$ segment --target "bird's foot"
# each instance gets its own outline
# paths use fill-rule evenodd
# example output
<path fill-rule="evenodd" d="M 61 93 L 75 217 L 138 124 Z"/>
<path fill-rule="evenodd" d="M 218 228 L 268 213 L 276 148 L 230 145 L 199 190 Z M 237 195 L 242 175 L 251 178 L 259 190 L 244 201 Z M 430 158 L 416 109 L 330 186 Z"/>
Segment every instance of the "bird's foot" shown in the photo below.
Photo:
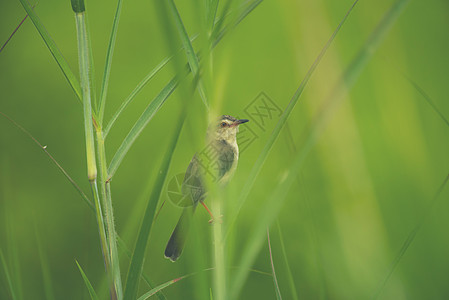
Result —
<path fill-rule="evenodd" d="M 223 222 L 223 215 L 219 215 L 221 216 L 216 217 L 218 218 L 214 217 L 208 221 L 210 225 L 211 224 L 217 224 L 215 223 L 222 224 Z"/>

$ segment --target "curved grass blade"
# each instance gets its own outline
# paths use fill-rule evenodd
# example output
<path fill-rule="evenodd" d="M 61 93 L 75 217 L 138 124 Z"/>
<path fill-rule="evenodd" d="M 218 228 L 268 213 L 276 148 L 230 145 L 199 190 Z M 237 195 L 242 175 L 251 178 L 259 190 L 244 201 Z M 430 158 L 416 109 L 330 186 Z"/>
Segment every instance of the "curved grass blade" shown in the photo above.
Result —
<path fill-rule="evenodd" d="M 166 58 L 161 62 L 151 71 L 144 78 L 124 101 L 119 108 L 114 114 L 112 118 L 107 125 L 104 131 L 104 137 L 106 138 L 107 135 L 117 119 L 130 103 L 137 95 L 150 80 L 172 59 L 172 55 L 171 57 Z"/>
<path fill-rule="evenodd" d="M 436 105 L 435 103 L 426 91 L 415 81 L 407 74 L 404 71 L 399 69 L 399 67 L 389 60 L 384 57 L 385 61 L 387 61 L 390 66 L 394 66 L 397 71 L 411 84 L 431 107 L 434 111 L 434 112 L 438 114 L 441 119 L 449 126 L 449 121 L 440 110 Z"/>
<path fill-rule="evenodd" d="M 371 299 L 378 299 L 384 288 L 386 284 L 404 255 L 415 238 L 419 230 L 426 221 L 428 216 L 432 210 L 449 180 L 449 175 L 447 175 L 444 181 L 440 186 L 436 192 L 429 206 L 422 216 L 417 224 L 408 235 L 407 239 L 404 242 L 401 248 L 396 256 L 387 272 L 387 273 L 383 280 L 381 281 Z"/>
<path fill-rule="evenodd" d="M 270 262 L 272 270 L 272 275 L 276 293 L 276 297 L 278 300 L 282 300 L 282 298 L 279 286 L 276 275 L 275 270 L 272 252 L 271 245 L 270 237 L 269 233 L 269 229 L 267 226 L 267 238 L 269 250 Z"/>
<path fill-rule="evenodd" d="M 289 283 L 291 291 L 292 297 L 294 300 L 298 300 L 298 294 L 295 286 L 295 282 L 292 274 L 285 247 L 283 236 L 279 222 L 277 220 L 277 226 L 280 239 L 281 248 L 285 263 L 288 275 Z"/>
<path fill-rule="evenodd" d="M 110 74 L 112 62 L 112 59 L 114 51 L 117 34 L 119 21 L 120 17 L 122 4 L 122 0 L 118 0 L 111 33 L 107 53 L 106 60 L 101 89 L 100 96 L 98 111 L 98 115 L 100 124 L 102 124 L 104 113 L 106 99 L 107 93 Z"/>
<path fill-rule="evenodd" d="M 95 291 L 88 278 L 79 264 L 78 261 L 75 261 L 78 267 L 85 284 L 89 292 L 90 296 L 92 300 L 97 300 L 99 299 Z"/>
<path fill-rule="evenodd" d="M 294 107 L 298 101 L 303 91 L 320 62 L 343 25 L 359 0 L 355 0 L 337 27 L 320 52 L 306 74 L 295 93 L 280 118 L 252 169 L 248 178 L 239 197 L 238 206 L 236 213 L 230 223 L 226 237 L 228 236 L 234 225 L 237 219 L 238 215 L 246 200 L 270 152 L 280 133 L 287 121 Z"/>
<path fill-rule="evenodd" d="M 46 256 L 42 247 L 40 236 L 36 225 L 35 227 L 35 233 L 40 261 L 42 270 L 42 276 L 45 294 L 45 298 L 48 300 L 52 300 L 55 299 L 54 295 L 49 265 L 48 262 L 47 256 Z"/>
<path fill-rule="evenodd" d="M 131 259 L 132 257 L 132 253 L 129 249 L 124 241 L 117 235 L 117 239 L 118 245 L 123 252 L 124 252 L 127 257 L 127 258 Z M 155 285 L 146 274 L 142 271 L 141 276 L 141 277 L 150 289 L 154 289 L 153 288 Z M 166 296 L 164 295 L 162 291 L 160 291 L 156 293 L 156 296 L 161 300 L 166 300 Z"/>
<path fill-rule="evenodd" d="M 185 119 L 185 109 L 180 117 L 172 139 L 168 147 L 159 171 L 149 200 L 145 212 L 142 222 L 134 251 L 132 257 L 128 273 L 125 291 L 124 295 L 124 299 L 136 299 L 137 295 L 139 282 L 142 272 L 145 252 L 152 226 L 157 206 L 171 162 L 172 157 L 176 147 Z"/>
<path fill-rule="evenodd" d="M 220 31 L 217 31 L 222 27 L 217 25 L 215 32 L 217 32 L 218 33 L 213 33 L 213 36 L 217 35 L 212 45 L 213 49 L 222 39 L 225 35 L 227 33 L 231 30 L 233 29 L 241 23 L 257 6 L 263 2 L 263 0 L 256 0 L 254 1 L 253 1 L 245 8 L 242 11 L 238 16 L 235 21 L 230 24 L 226 26 Z M 220 25 L 220 23 L 224 18 L 224 17 L 217 21 L 219 25 Z"/>
<path fill-rule="evenodd" d="M 145 127 L 154 115 L 157 112 L 177 86 L 179 82 L 176 78 L 173 78 L 162 90 L 156 97 L 149 105 L 144 112 L 140 117 L 131 130 L 115 154 L 110 164 L 108 171 L 109 175 L 109 179 L 112 178 L 124 157 L 127 153 L 132 145 Z M 254 5 L 251 10 L 246 10 L 240 15 L 239 20 L 244 18 L 258 5 Z M 259 3 L 263 0 L 257 0 L 252 3 Z M 218 42 L 214 44 L 214 48 L 218 43 Z M 236 28 L 235 24 L 232 28 Z M 227 33 L 230 30 L 226 30 Z"/>
<path fill-rule="evenodd" d="M 0 114 L 13 124 L 15 126 L 28 136 L 34 143 L 38 145 L 51 160 L 63 174 L 69 181 L 72 185 L 78 192 L 81 196 L 81 197 L 85 202 L 91 209 L 94 209 L 94 206 L 92 202 L 72 178 L 47 150 L 47 146 L 43 146 L 37 139 L 32 136 L 30 132 L 29 132 L 19 124 L 12 119 L 4 113 L 0 112 Z"/>
<path fill-rule="evenodd" d="M 67 80 L 70 85 L 75 93 L 80 102 L 82 102 L 82 93 L 80 84 L 72 71 L 69 66 L 67 62 L 51 37 L 45 28 L 43 24 L 39 18 L 35 13 L 30 5 L 27 0 L 19 0 L 27 13 L 53 56 Z"/>
<path fill-rule="evenodd" d="M 185 51 L 190 68 L 192 73 L 195 78 L 200 75 L 199 70 L 199 65 L 198 58 L 195 52 L 180 15 L 173 0 L 169 0 L 165 3 L 167 3 L 172 14 L 173 14 L 176 25 L 183 47 Z M 207 99 L 203 84 L 202 83 L 200 78 L 197 85 L 198 91 L 203 102 L 208 109 L 209 107 L 208 101 Z"/>
<path fill-rule="evenodd" d="M 139 118 L 131 130 L 126 137 L 113 157 L 109 166 L 108 171 L 109 179 L 112 178 L 124 157 L 127 153 L 132 145 L 148 123 L 161 107 L 174 90 L 178 84 L 178 80 L 176 77 L 171 80 L 155 98 L 148 106 Z"/>
<path fill-rule="evenodd" d="M 149 298 L 158 292 L 167 287 L 187 277 L 188 276 L 183 276 L 169 281 L 160 285 L 155 288 L 152 289 L 137 299 L 140 300 L 145 300 Z"/>
<path fill-rule="evenodd" d="M 11 295 L 11 299 L 15 300 L 18 299 L 19 299 L 16 294 L 15 290 L 7 264 L 3 252 L 0 247 L 0 260 L 3 266 L 4 271 L 5 275 Z"/>
<path fill-rule="evenodd" d="M 0 53 L 1 53 L 8 43 L 12 38 L 14 35 L 22 25 L 28 17 L 28 13 L 21 21 L 17 27 L 16 27 L 8 38 L 5 42 L 1 47 L 0 49 Z M 35 4 L 30 8 L 34 9 L 37 4 Z"/>
<path fill-rule="evenodd" d="M 234 282 L 232 291 L 233 295 L 232 299 L 236 299 L 240 292 L 245 282 L 248 275 L 247 269 L 252 265 L 264 241 L 264 234 L 265 228 L 271 224 L 278 214 L 285 200 L 289 190 L 299 172 L 308 153 L 313 146 L 320 131 L 329 119 L 330 115 L 341 102 L 345 89 L 350 89 L 373 53 L 383 39 L 393 23 L 399 16 L 409 0 L 398 0 L 390 8 L 359 52 L 358 54 L 345 71 L 341 79 L 337 84 L 333 92 L 323 106 L 323 108 L 309 128 L 305 132 L 301 150 L 298 152 L 289 168 L 286 177 L 278 185 L 273 193 L 263 205 L 265 208 L 261 214 L 253 232 L 251 233 L 247 244 L 242 253 L 239 266 L 241 267 L 234 278 Z"/>

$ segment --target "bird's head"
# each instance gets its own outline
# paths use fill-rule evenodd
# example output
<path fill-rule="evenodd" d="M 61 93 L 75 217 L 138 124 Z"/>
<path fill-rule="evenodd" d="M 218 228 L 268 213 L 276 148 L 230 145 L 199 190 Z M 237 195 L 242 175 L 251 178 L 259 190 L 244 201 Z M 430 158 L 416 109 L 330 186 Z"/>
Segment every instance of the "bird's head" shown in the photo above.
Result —
<path fill-rule="evenodd" d="M 215 139 L 220 140 L 224 140 L 230 143 L 234 143 L 236 139 L 236 135 L 238 132 L 239 125 L 247 122 L 250 120 L 244 119 L 237 119 L 231 116 L 227 115 L 222 115 L 224 116 L 221 116 L 217 123 L 212 125 L 214 127 L 215 135 Z"/>

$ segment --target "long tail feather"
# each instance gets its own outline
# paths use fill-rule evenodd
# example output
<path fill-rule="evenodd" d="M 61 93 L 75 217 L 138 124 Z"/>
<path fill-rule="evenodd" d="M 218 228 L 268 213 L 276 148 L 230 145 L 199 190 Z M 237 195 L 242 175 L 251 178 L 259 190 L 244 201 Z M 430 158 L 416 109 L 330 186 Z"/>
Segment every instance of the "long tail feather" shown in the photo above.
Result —
<path fill-rule="evenodd" d="M 165 257 L 169 259 L 173 262 L 177 260 L 182 253 L 189 231 L 191 223 L 192 218 L 196 208 L 196 205 L 193 206 L 184 208 L 184 209 L 174 230 L 168 242 L 164 253 Z"/>

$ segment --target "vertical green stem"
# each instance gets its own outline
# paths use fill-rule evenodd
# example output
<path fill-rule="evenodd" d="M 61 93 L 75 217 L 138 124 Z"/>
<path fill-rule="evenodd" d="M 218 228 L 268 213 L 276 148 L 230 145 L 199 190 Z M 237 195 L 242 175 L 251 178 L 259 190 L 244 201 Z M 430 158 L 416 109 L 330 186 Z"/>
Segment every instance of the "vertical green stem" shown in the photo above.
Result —
<path fill-rule="evenodd" d="M 92 116 L 92 108 L 91 99 L 92 89 L 90 73 L 92 71 L 91 54 L 91 47 L 87 27 L 86 15 L 83 1 L 79 1 L 73 7 L 75 12 L 78 46 L 80 74 L 84 112 L 84 122 L 86 145 L 88 176 L 91 186 L 95 204 L 96 216 L 99 229 L 100 239 L 108 278 L 112 278 L 111 291 L 111 299 L 122 299 L 120 274 L 117 251 L 115 231 L 113 223 L 112 210 L 112 206 L 110 202 L 110 197 L 107 197 L 105 178 L 107 178 L 107 170 L 105 158 L 104 143 L 100 126 L 96 123 L 97 133 L 97 141 L 98 161 L 100 169 L 100 194 L 97 185 L 97 167 L 96 162 L 93 125 L 95 121 Z M 102 206 L 105 211 L 105 220 L 103 220 Z"/>
<path fill-rule="evenodd" d="M 106 181 L 108 177 L 103 133 L 101 128 L 97 127 L 96 134 L 98 162 L 100 172 L 99 173 L 99 179 L 101 186 L 100 190 L 103 208 L 104 208 L 104 212 L 108 246 L 112 276 L 114 288 L 118 300 L 123 298 L 118 252 L 117 249 L 117 238 L 115 228 L 113 213 L 110 185 L 110 181 Z"/>
<path fill-rule="evenodd" d="M 89 77 L 90 67 L 89 56 L 90 58 L 89 44 L 86 27 L 86 19 L 85 12 L 75 14 L 76 22 L 78 46 L 79 62 L 80 74 L 82 91 L 85 135 L 87 159 L 88 175 L 89 182 L 96 180 L 97 173 L 95 155 L 94 142 L 92 118 L 91 95 L 91 89 Z"/>
<path fill-rule="evenodd" d="M 212 211 L 217 219 L 213 227 L 214 247 L 215 268 L 214 271 L 214 299 L 219 300 L 226 300 L 226 283 L 225 268 L 224 245 L 224 241 L 222 232 L 221 213 L 221 208 L 220 201 L 217 200 L 212 202 Z"/>

